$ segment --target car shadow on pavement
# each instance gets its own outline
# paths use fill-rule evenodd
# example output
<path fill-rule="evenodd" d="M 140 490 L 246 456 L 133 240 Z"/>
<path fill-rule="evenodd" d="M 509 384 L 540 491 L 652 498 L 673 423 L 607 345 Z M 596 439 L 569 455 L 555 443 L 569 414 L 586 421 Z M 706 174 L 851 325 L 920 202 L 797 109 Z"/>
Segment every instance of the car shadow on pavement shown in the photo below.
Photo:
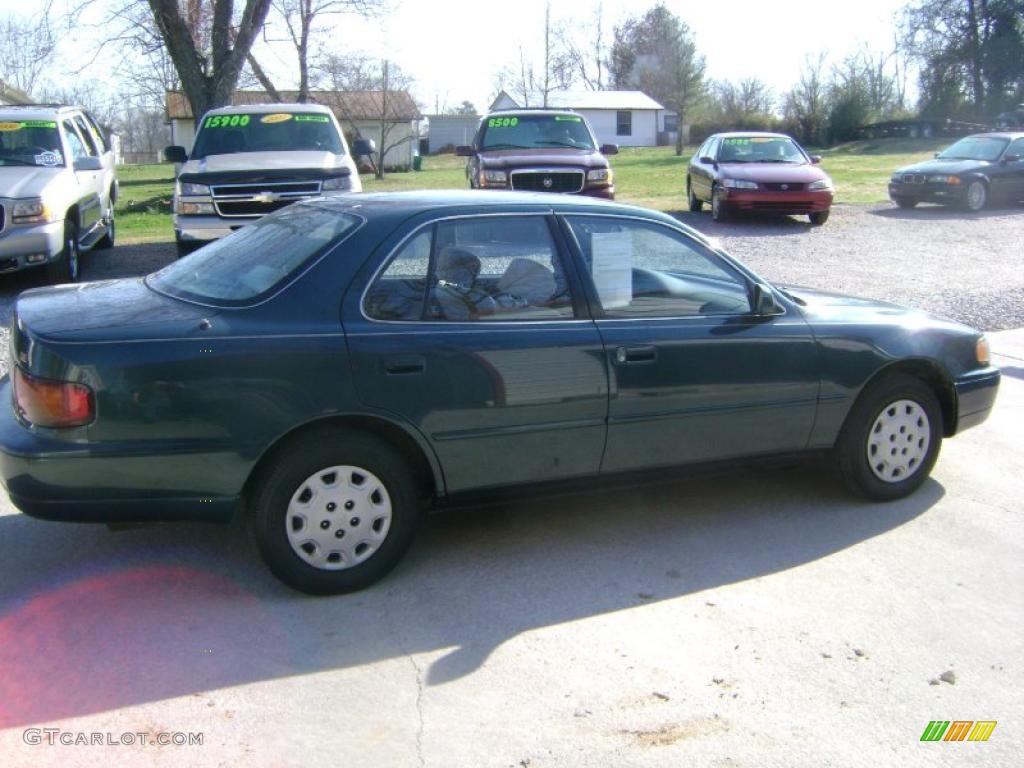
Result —
<path fill-rule="evenodd" d="M 430 517 L 407 559 L 386 580 L 358 594 L 314 599 L 288 590 L 261 567 L 242 521 L 228 526 L 169 524 L 111 533 L 103 526 L 49 523 L 14 514 L 0 516 L 0 729 L 57 720 L 265 680 L 352 667 L 423 652 L 444 653 L 423 672 L 427 685 L 438 685 L 475 673 L 498 646 L 521 633 L 676 598 L 802 566 L 883 534 L 916 518 L 942 499 L 944 488 L 931 479 L 911 498 L 888 504 L 865 503 L 847 497 L 830 474 L 814 464 L 781 471 L 758 471 L 469 510 L 449 510 Z"/>
<path fill-rule="evenodd" d="M 1024 215 L 1024 206 L 989 208 L 978 212 L 974 212 L 938 205 L 922 205 L 911 209 L 902 209 L 894 206 L 873 208 L 867 212 L 873 215 L 888 219 L 903 220 L 934 221 L 963 220 L 980 220 Z"/>
<path fill-rule="evenodd" d="M 726 235 L 733 236 L 786 236 L 801 235 L 822 228 L 811 225 L 805 217 L 785 216 L 766 214 L 743 214 L 730 217 L 720 222 L 714 221 L 708 212 L 695 213 L 683 210 L 666 212 L 671 216 L 681 222 L 711 237 Z M 828 222 L 822 227 L 829 227 Z"/>

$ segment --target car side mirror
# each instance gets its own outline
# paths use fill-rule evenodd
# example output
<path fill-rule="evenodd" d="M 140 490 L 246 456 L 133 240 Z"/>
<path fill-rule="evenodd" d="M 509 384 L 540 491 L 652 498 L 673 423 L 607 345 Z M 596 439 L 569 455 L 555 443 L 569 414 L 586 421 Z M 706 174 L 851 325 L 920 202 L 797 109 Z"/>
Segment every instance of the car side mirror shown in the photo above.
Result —
<path fill-rule="evenodd" d="M 74 159 L 73 167 L 75 171 L 98 171 L 102 170 L 102 163 L 100 159 L 101 158 L 90 156 Z"/>
<path fill-rule="evenodd" d="M 707 156 L 703 156 L 699 158 L 699 163 L 707 165 L 714 165 L 715 161 L 713 157 Z"/>
<path fill-rule="evenodd" d="M 1005 156 L 1004 161 L 1006 163 L 1019 162 L 1022 158 L 1022 156 L 1017 154 L 1009 154 Z"/>
<path fill-rule="evenodd" d="M 472 146 L 460 145 L 455 147 L 455 155 L 461 157 L 471 157 L 475 155 L 475 153 Z"/>
<path fill-rule="evenodd" d="M 754 283 L 752 288 L 751 297 L 751 302 L 753 314 L 757 316 L 766 317 L 776 316 L 783 313 L 783 309 L 776 299 L 770 287 L 763 283 Z"/>
<path fill-rule="evenodd" d="M 375 142 L 371 139 L 363 138 L 359 138 L 354 141 L 352 149 L 353 155 L 358 157 L 372 155 L 376 152 L 376 147 Z"/>
<path fill-rule="evenodd" d="M 818 155 L 811 155 L 810 158 L 810 162 L 813 164 L 820 164 L 822 160 L 822 156 Z"/>
<path fill-rule="evenodd" d="M 601 154 L 606 155 L 615 155 L 619 153 L 619 148 L 617 144 L 602 144 L 599 150 Z"/>
<path fill-rule="evenodd" d="M 187 162 L 187 154 L 185 149 L 183 146 L 173 145 L 165 148 L 163 153 L 165 161 L 175 163 L 183 163 Z"/>

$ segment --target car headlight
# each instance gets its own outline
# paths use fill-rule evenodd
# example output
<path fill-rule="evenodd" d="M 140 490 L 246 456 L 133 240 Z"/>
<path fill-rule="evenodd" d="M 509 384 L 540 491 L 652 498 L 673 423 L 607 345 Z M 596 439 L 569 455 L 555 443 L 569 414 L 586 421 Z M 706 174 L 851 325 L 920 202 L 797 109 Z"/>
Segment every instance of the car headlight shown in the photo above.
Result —
<path fill-rule="evenodd" d="M 758 187 L 757 183 L 745 180 L 727 178 L 722 181 L 723 187 L 734 189 L 757 189 Z"/>
<path fill-rule="evenodd" d="M 892 174 L 890 181 L 893 183 L 901 183 L 903 179 L 903 174 L 898 172 Z"/>
<path fill-rule="evenodd" d="M 179 194 L 186 196 L 206 196 L 210 195 L 210 188 L 208 185 L 189 182 L 179 182 Z"/>
<path fill-rule="evenodd" d="M 487 170 L 481 169 L 480 176 L 481 181 L 483 184 L 494 185 L 503 185 L 507 183 L 507 173 L 503 170 Z"/>
<path fill-rule="evenodd" d="M 184 202 L 180 200 L 175 200 L 175 213 L 179 214 L 190 215 L 214 214 L 215 210 L 214 205 L 210 202 Z"/>
<path fill-rule="evenodd" d="M 950 184 L 955 185 L 960 183 L 960 178 L 954 175 L 935 174 L 927 176 L 927 180 L 929 183 Z"/>
<path fill-rule="evenodd" d="M 11 218 L 14 223 L 24 224 L 33 223 L 45 223 L 51 221 L 50 212 L 45 204 L 40 200 L 32 200 L 26 201 L 16 202 L 12 209 Z"/>
<path fill-rule="evenodd" d="M 595 169 L 587 171 L 587 182 L 612 182 L 613 176 L 611 169 Z"/>
<path fill-rule="evenodd" d="M 820 179 L 809 183 L 807 189 L 811 191 L 820 190 L 833 190 L 833 183 L 830 177 L 825 177 L 824 179 Z"/>
<path fill-rule="evenodd" d="M 352 188 L 352 181 L 350 175 L 343 175 L 327 178 L 322 182 L 321 189 L 323 192 L 336 191 L 350 191 Z"/>

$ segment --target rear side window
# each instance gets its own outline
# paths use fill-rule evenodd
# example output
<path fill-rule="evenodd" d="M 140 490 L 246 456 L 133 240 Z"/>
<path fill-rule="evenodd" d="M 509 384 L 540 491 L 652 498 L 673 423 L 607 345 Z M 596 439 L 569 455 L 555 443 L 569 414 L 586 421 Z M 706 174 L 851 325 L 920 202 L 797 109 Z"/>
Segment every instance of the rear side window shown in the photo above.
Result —
<path fill-rule="evenodd" d="M 367 291 L 364 310 L 371 319 L 398 321 L 505 321 L 570 319 L 575 315 L 566 276 L 545 218 L 541 216 L 510 216 L 506 217 L 481 217 L 441 221 L 423 230 L 402 246 Z"/>
<path fill-rule="evenodd" d="M 293 204 L 204 247 L 146 278 L 147 285 L 160 292 L 178 298 L 225 306 L 244 305 L 266 297 L 281 287 L 305 265 L 350 234 L 359 224 L 359 218 L 329 209 L 299 204 Z"/>
<path fill-rule="evenodd" d="M 67 119 L 62 122 L 65 135 L 71 154 L 73 160 L 77 160 L 89 156 L 89 154 L 72 121 Z"/>

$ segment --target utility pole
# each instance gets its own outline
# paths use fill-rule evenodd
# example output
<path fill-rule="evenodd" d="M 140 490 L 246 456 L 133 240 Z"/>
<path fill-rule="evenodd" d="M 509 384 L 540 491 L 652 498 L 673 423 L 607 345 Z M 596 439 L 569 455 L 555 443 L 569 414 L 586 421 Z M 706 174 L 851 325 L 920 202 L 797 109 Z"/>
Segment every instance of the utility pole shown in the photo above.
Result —
<path fill-rule="evenodd" d="M 381 101 L 382 105 L 381 112 L 380 135 L 380 143 L 378 153 L 379 158 L 377 172 L 377 178 L 382 179 L 384 175 L 384 165 L 386 146 L 386 141 L 388 132 L 387 127 L 387 110 L 389 83 L 389 62 L 385 59 L 382 66 L 383 76 L 383 87 Z"/>

